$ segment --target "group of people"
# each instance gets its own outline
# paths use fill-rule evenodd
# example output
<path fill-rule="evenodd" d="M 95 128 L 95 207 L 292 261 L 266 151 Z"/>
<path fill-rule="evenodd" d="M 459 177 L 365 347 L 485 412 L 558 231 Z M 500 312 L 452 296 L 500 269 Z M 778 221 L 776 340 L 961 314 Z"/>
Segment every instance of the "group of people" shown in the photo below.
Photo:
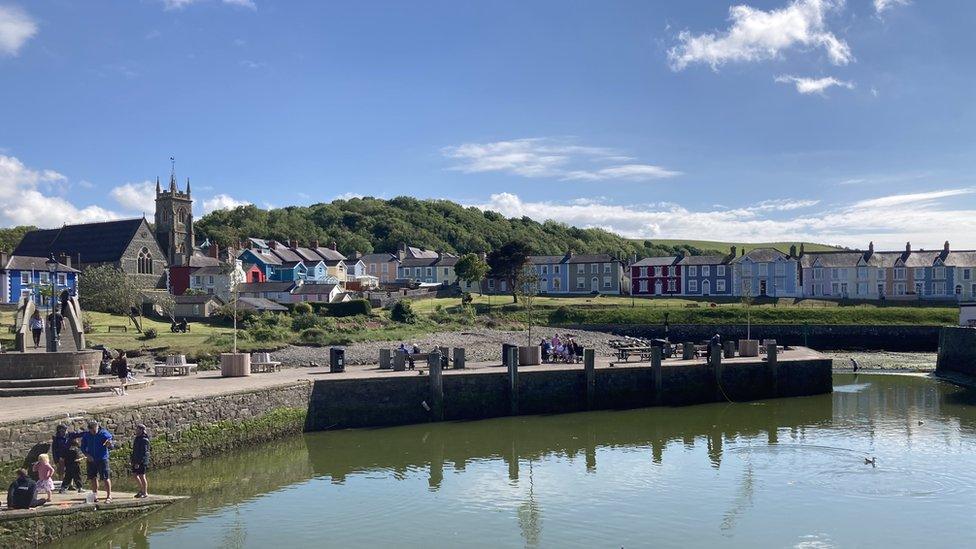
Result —
<path fill-rule="evenodd" d="M 555 334 L 551 339 L 542 339 L 540 343 L 542 358 L 543 363 L 558 362 L 570 363 L 582 361 L 584 348 L 571 336 L 567 337 L 565 341 L 561 339 L 559 335 Z"/>
<path fill-rule="evenodd" d="M 65 329 L 64 319 L 67 313 L 71 294 L 67 289 L 61 292 L 59 296 L 60 308 L 52 311 L 47 315 L 47 325 L 48 329 L 54 329 L 55 336 L 57 343 L 60 343 L 60 337 Z M 45 328 L 45 322 L 39 310 L 35 309 L 28 322 L 35 348 L 39 348 L 41 341 L 41 337 Z"/>
<path fill-rule="evenodd" d="M 89 421 L 86 431 L 70 432 L 65 424 L 59 425 L 52 439 L 50 454 L 40 454 L 32 469 L 38 480 L 33 480 L 26 469 L 18 470 L 17 477 L 8 487 L 7 504 L 8 509 L 26 509 L 43 505 L 52 499 L 55 488 L 54 476 L 61 477 L 58 493 L 64 493 L 70 490 L 84 491 L 81 475 L 81 465 L 85 462 L 86 474 L 95 500 L 102 481 L 106 495 L 104 502 L 112 502 L 110 452 L 115 446 L 113 435 L 96 421 Z M 150 439 L 145 425 L 138 424 L 132 446 L 130 461 L 131 471 L 139 487 L 136 498 L 148 497 L 147 469 L 150 457 Z M 37 497 L 42 492 L 47 498 Z"/>
<path fill-rule="evenodd" d="M 190 329 L 186 318 L 182 318 L 178 321 L 174 318 L 171 323 L 171 327 L 170 328 L 172 333 L 187 333 Z"/>
<path fill-rule="evenodd" d="M 120 382 L 120 386 L 115 389 L 115 393 L 120 396 L 127 395 L 126 389 L 126 385 L 132 377 L 132 372 L 128 363 L 125 350 L 118 349 L 115 357 L 109 349 L 102 349 L 102 357 L 99 369 L 99 373 L 103 375 L 113 375 L 117 376 Z"/>
<path fill-rule="evenodd" d="M 406 354 L 406 360 L 407 360 L 409 369 L 415 369 L 415 360 L 409 355 L 414 355 L 421 354 L 421 350 L 419 346 L 415 343 L 411 343 L 409 346 L 402 342 L 397 349 L 397 353 L 398 352 Z"/>

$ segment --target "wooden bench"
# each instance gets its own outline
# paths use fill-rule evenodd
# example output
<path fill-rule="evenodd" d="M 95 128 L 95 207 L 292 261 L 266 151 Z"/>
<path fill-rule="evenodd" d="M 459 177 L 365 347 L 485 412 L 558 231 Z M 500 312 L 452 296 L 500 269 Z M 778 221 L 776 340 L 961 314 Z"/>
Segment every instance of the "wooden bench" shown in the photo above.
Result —
<path fill-rule="evenodd" d="M 265 362 L 259 363 L 251 362 L 251 373 L 268 373 L 279 372 L 281 369 L 281 362 Z"/>
<path fill-rule="evenodd" d="M 628 361 L 631 356 L 638 356 L 640 361 L 651 361 L 652 347 L 647 347 L 639 347 L 621 348 L 617 349 L 617 357 L 619 360 Z"/>
<path fill-rule="evenodd" d="M 196 371 L 198 365 L 194 364 L 159 364 L 154 366 L 154 372 L 157 377 L 187 376 L 191 373 Z"/>
<path fill-rule="evenodd" d="M 121 325 L 109 325 L 108 327 L 108 331 L 109 333 L 116 332 L 127 332 L 127 326 Z"/>

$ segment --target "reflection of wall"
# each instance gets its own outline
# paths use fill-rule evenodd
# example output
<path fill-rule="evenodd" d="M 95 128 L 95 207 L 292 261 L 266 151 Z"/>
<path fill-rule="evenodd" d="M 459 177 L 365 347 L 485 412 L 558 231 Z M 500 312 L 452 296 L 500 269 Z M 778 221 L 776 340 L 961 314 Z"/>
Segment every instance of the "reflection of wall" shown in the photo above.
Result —
<path fill-rule="evenodd" d="M 976 329 L 964 327 L 943 327 L 940 333 L 939 348 L 937 363 L 937 371 L 946 371 L 957 372 L 969 375 L 976 375 Z"/>

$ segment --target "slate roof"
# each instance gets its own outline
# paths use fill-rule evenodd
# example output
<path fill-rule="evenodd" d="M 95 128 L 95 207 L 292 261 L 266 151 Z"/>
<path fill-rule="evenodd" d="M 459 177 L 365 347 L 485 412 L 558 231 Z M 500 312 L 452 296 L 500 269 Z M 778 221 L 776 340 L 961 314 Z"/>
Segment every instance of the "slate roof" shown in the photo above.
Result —
<path fill-rule="evenodd" d="M 459 259 L 458 257 L 450 254 L 444 254 L 436 264 L 436 266 L 441 267 L 450 267 L 456 265 Z"/>
<path fill-rule="evenodd" d="M 789 257 L 788 255 L 774 248 L 770 248 L 757 248 L 750 251 L 734 260 L 734 262 L 739 262 L 747 258 L 755 262 L 771 262 L 780 259 L 785 259 Z"/>
<path fill-rule="evenodd" d="M 279 312 L 288 310 L 288 308 L 275 302 L 265 298 L 255 297 L 241 297 L 237 300 L 240 305 L 247 309 L 252 309 L 258 311 L 274 311 Z"/>
<path fill-rule="evenodd" d="M 224 274 L 222 267 L 218 265 L 202 267 L 192 272 L 192 276 L 203 275 L 219 275 Z"/>
<path fill-rule="evenodd" d="M 720 265 L 729 263 L 730 259 L 730 255 L 699 255 L 695 256 L 687 256 L 682 258 L 677 264 L 690 266 L 707 265 Z"/>
<path fill-rule="evenodd" d="M 658 266 L 664 266 L 675 265 L 678 261 L 678 257 L 674 256 L 665 256 L 661 257 L 654 257 L 644 258 L 630 265 L 633 267 Z"/>
<path fill-rule="evenodd" d="M 817 264 L 822 267 L 828 268 L 841 267 L 856 267 L 865 255 L 864 252 L 852 251 L 838 251 L 836 252 L 809 252 L 805 253 L 799 258 L 801 266 L 806 267 L 812 267 Z M 874 259 L 873 255 L 868 264 L 872 261 L 879 262 L 881 258 Z"/>
<path fill-rule="evenodd" d="M 971 267 L 976 266 L 976 251 L 967 250 L 963 251 L 951 251 L 945 263 L 948 266 L 954 266 Z"/>
<path fill-rule="evenodd" d="M 905 261 L 905 266 L 913 268 L 918 267 L 928 267 L 933 266 L 935 261 L 941 255 L 941 250 L 939 251 L 912 251 Z"/>
<path fill-rule="evenodd" d="M 329 294 L 336 288 L 337 284 L 319 283 L 306 283 L 297 288 L 291 293 L 297 295 Z"/>
<path fill-rule="evenodd" d="M 396 262 L 400 260 L 395 254 L 385 253 L 374 253 L 372 254 L 367 254 L 360 257 L 359 259 L 366 263 L 375 263 Z"/>
<path fill-rule="evenodd" d="M 66 225 L 57 229 L 37 230 L 26 233 L 12 255 L 43 257 L 65 253 L 76 258 L 80 255 L 81 262 L 86 263 L 114 262 L 120 259 L 138 230 L 146 221 L 142 218 L 74 225 Z"/>
<path fill-rule="evenodd" d="M 219 260 L 216 258 L 200 255 L 191 255 L 189 262 L 189 267 L 206 267 L 210 266 L 219 265 Z"/>
<path fill-rule="evenodd" d="M 48 259 L 44 257 L 22 256 L 15 255 L 10 257 L 6 265 L 0 265 L 0 268 L 7 270 L 25 270 L 42 271 L 47 272 L 48 268 L 46 263 Z M 68 272 L 79 273 L 80 271 L 74 268 L 58 263 L 57 272 Z"/>
<path fill-rule="evenodd" d="M 532 255 L 528 257 L 528 264 L 538 265 L 559 264 L 566 260 L 567 255 Z"/>
<path fill-rule="evenodd" d="M 224 302 L 219 296 L 211 294 L 206 294 L 204 295 L 183 295 L 173 296 L 174 302 L 177 304 L 203 304 L 212 300 L 216 301 L 220 304 L 224 304 Z"/>
<path fill-rule="evenodd" d="M 262 250 L 254 249 L 248 250 L 258 259 L 262 261 L 263 263 L 271 265 L 281 265 L 282 261 L 276 256 L 268 252 Z"/>
<path fill-rule="evenodd" d="M 438 257 L 438 252 L 410 246 L 407 246 L 407 257 L 416 259 L 417 258 L 425 258 L 429 259 Z"/>
<path fill-rule="evenodd" d="M 608 254 L 582 254 L 570 256 L 566 262 L 571 264 L 580 263 L 616 262 L 617 261 Z"/>
<path fill-rule="evenodd" d="M 400 267 L 419 267 L 434 266 L 437 262 L 439 258 L 435 257 L 429 258 L 420 258 L 408 257 L 404 259 L 400 262 Z"/>
<path fill-rule="evenodd" d="M 242 283 L 238 285 L 238 292 L 252 293 L 273 292 L 289 292 L 296 284 L 295 282 L 287 281 L 268 281 L 266 282 L 254 282 Z"/>
<path fill-rule="evenodd" d="M 321 247 L 321 246 L 313 250 L 318 254 L 318 256 L 324 260 L 328 261 L 332 261 L 336 262 L 345 260 L 346 256 L 337 251 L 327 247 Z"/>

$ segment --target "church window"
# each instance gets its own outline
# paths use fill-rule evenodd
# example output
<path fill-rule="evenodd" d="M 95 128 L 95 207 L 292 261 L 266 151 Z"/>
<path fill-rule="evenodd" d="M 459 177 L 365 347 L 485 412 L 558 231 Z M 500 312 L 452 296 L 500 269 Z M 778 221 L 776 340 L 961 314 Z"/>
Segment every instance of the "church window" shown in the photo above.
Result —
<path fill-rule="evenodd" d="M 147 247 L 143 247 L 139 253 L 137 263 L 137 270 L 138 274 L 153 274 L 153 265 L 152 256 Z"/>
<path fill-rule="evenodd" d="M 186 210 L 182 208 L 181 207 L 178 211 L 178 219 L 179 223 L 185 223 L 186 221 L 187 213 L 186 215 Z"/>

